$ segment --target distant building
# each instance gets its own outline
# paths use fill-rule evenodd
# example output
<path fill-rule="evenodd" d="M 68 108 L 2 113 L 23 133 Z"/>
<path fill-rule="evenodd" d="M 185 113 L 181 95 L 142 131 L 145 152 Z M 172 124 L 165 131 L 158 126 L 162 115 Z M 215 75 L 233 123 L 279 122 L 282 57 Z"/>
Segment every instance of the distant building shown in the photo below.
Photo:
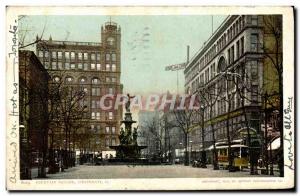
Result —
<path fill-rule="evenodd" d="M 248 91 L 243 92 L 245 98 L 244 102 L 248 123 L 253 133 L 260 137 L 261 135 L 261 126 L 264 122 L 263 110 L 264 106 L 264 94 L 267 93 L 279 92 L 278 83 L 278 75 L 275 70 L 268 55 L 272 58 L 276 53 L 272 52 L 275 41 L 269 26 L 273 26 L 276 31 L 282 32 L 282 16 L 276 15 L 232 15 L 227 17 L 210 38 L 206 41 L 204 45 L 189 62 L 186 67 L 184 72 L 185 78 L 185 89 L 187 94 L 195 94 L 200 87 L 204 87 L 208 89 L 224 89 L 220 91 L 214 90 L 212 91 L 220 96 L 211 110 L 212 118 L 210 115 L 209 107 L 204 108 L 204 117 L 206 134 L 204 146 L 208 147 L 213 142 L 213 135 L 209 125 L 213 123 L 215 131 L 216 141 L 227 140 L 226 125 L 228 112 L 230 113 L 229 118 L 229 126 L 230 134 L 232 139 L 241 139 L 245 130 L 245 117 L 242 107 L 242 99 L 237 92 L 237 86 L 233 84 L 239 81 L 239 85 L 249 84 Z M 278 51 L 279 59 L 282 54 L 282 41 L 279 40 Z M 230 80 L 236 82 L 228 82 L 228 86 L 224 78 L 225 74 Z M 193 130 L 201 132 L 200 128 Z M 276 104 L 279 109 L 278 100 Z M 231 75 L 228 73 L 236 73 Z"/>
<path fill-rule="evenodd" d="M 161 131 L 159 125 L 159 113 L 156 111 L 139 111 L 138 116 L 139 131 L 138 136 L 138 144 L 140 145 L 147 146 L 147 148 L 142 150 L 142 156 L 149 158 L 156 157 L 160 156 L 162 144 L 160 143 L 162 142 L 161 137 Z"/>
<path fill-rule="evenodd" d="M 86 96 L 83 102 L 87 109 L 83 121 L 85 125 L 82 129 L 82 133 L 91 133 L 93 136 L 88 143 L 83 147 L 81 143 L 76 144 L 76 148 L 82 150 L 87 150 L 93 152 L 108 150 L 110 145 L 116 145 L 119 143 L 118 138 L 120 126 L 120 121 L 122 117 L 122 106 L 116 110 L 104 111 L 100 108 L 100 100 L 103 95 L 108 94 L 115 94 L 122 93 L 122 86 L 120 82 L 121 68 L 121 29 L 115 22 L 107 22 L 101 29 L 101 42 L 86 42 L 60 41 L 52 40 L 51 36 L 48 40 L 43 40 L 36 45 L 36 52 L 40 60 L 51 76 L 51 80 L 58 81 L 62 80 L 66 84 L 70 86 L 80 87 L 86 92 Z M 61 147 L 64 138 L 57 136 L 55 149 Z"/>
<path fill-rule="evenodd" d="M 172 111 L 161 111 L 160 114 L 160 121 L 161 129 L 163 129 L 162 135 L 163 141 L 164 139 L 163 145 L 163 149 L 164 155 L 171 162 L 175 162 L 175 159 L 180 159 L 182 162 L 184 158 L 185 141 L 184 140 L 185 137 L 182 129 L 176 126 L 178 123 L 176 119 L 175 112 L 178 112 L 174 110 Z M 187 150 L 189 152 L 193 151 L 194 155 L 198 148 L 199 150 L 199 141 L 200 137 L 193 137 L 189 133 L 188 137 L 188 141 Z M 199 133 L 194 132 L 197 134 Z"/>
<path fill-rule="evenodd" d="M 47 154 L 47 139 L 48 135 L 47 122 L 48 101 L 47 103 L 48 84 L 49 76 L 46 70 L 34 53 L 31 51 L 19 50 L 19 107 L 20 143 L 20 159 L 21 179 L 27 179 L 31 178 L 31 174 L 30 169 L 34 163 Z"/>

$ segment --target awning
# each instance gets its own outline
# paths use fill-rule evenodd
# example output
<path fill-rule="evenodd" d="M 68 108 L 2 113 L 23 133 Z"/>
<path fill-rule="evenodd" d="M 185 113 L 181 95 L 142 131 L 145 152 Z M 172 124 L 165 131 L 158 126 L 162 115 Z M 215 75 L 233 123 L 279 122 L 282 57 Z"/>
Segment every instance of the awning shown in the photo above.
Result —
<path fill-rule="evenodd" d="M 270 143 L 272 144 L 268 146 L 268 150 L 272 150 L 270 149 L 275 150 L 276 150 L 280 148 L 280 143 L 281 145 L 280 141 L 280 137 L 277 138 Z"/>

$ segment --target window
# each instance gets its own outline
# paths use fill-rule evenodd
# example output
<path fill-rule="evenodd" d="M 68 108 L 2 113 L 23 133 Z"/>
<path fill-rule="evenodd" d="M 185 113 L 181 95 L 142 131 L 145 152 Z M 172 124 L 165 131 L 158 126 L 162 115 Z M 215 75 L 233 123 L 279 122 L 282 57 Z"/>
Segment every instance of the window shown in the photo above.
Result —
<path fill-rule="evenodd" d="M 83 64 L 84 67 L 83 68 L 84 70 L 88 70 L 88 64 L 86 63 Z"/>
<path fill-rule="evenodd" d="M 92 104 L 91 108 L 94 108 L 92 109 L 96 108 L 96 101 L 94 100 L 92 100 Z"/>
<path fill-rule="evenodd" d="M 232 64 L 235 60 L 235 54 L 234 49 L 234 45 L 232 45 L 231 50 Z"/>
<path fill-rule="evenodd" d="M 44 65 L 46 70 L 47 69 L 49 68 L 49 62 L 45 62 Z"/>
<path fill-rule="evenodd" d="M 52 64 L 52 69 L 56 70 L 57 69 L 57 65 L 56 61 L 53 61 Z"/>
<path fill-rule="evenodd" d="M 75 63 L 71 63 L 70 65 L 71 69 L 75 69 L 76 68 Z"/>
<path fill-rule="evenodd" d="M 75 52 L 71 52 L 71 59 L 74 60 L 75 58 Z"/>
<path fill-rule="evenodd" d="M 251 95 L 252 101 L 257 102 L 258 100 L 258 86 L 256 85 L 252 85 L 251 92 L 252 90 Z"/>
<path fill-rule="evenodd" d="M 109 134 L 110 132 L 110 127 L 107 126 L 106 129 L 106 134 Z"/>
<path fill-rule="evenodd" d="M 101 58 L 100 53 L 97 53 L 96 56 L 97 61 L 100 62 L 101 60 Z"/>
<path fill-rule="evenodd" d="M 70 63 L 66 62 L 65 65 L 65 69 L 68 70 L 70 69 Z"/>
<path fill-rule="evenodd" d="M 65 52 L 65 59 L 68 60 L 70 59 L 70 53 L 69 52 Z"/>
<path fill-rule="evenodd" d="M 88 60 L 88 53 L 84 53 L 84 60 Z"/>
<path fill-rule="evenodd" d="M 52 58 L 56 59 L 55 58 L 57 57 L 57 55 L 56 51 L 52 51 L 52 56 L 51 54 Z"/>
<path fill-rule="evenodd" d="M 97 100 L 96 103 L 96 108 L 100 108 L 100 100 Z"/>
<path fill-rule="evenodd" d="M 258 25 L 258 16 L 256 15 L 252 15 L 251 18 L 251 24 L 254 25 Z"/>
<path fill-rule="evenodd" d="M 96 68 L 97 70 L 101 70 L 101 64 L 96 64 Z"/>
<path fill-rule="evenodd" d="M 94 131 L 95 127 L 96 126 L 92 124 L 91 126 L 91 130 Z"/>
<path fill-rule="evenodd" d="M 106 64 L 106 71 L 110 71 L 110 64 Z"/>
<path fill-rule="evenodd" d="M 236 51 L 236 55 L 238 59 L 240 56 L 240 45 L 239 41 L 237 41 L 236 46 L 237 50 Z"/>
<path fill-rule="evenodd" d="M 57 52 L 58 59 L 62 59 L 62 52 Z"/>
<path fill-rule="evenodd" d="M 100 88 L 92 88 L 92 96 L 100 96 Z"/>
<path fill-rule="evenodd" d="M 114 38 L 113 37 L 109 37 L 107 40 L 109 46 L 110 44 L 110 46 L 114 45 Z"/>
<path fill-rule="evenodd" d="M 58 69 L 62 70 L 63 69 L 62 62 L 58 62 Z"/>
<path fill-rule="evenodd" d="M 95 61 L 96 59 L 95 53 L 91 53 L 91 60 Z"/>
<path fill-rule="evenodd" d="M 116 82 L 116 78 L 114 77 L 112 77 L 111 80 L 114 84 Z"/>
<path fill-rule="evenodd" d="M 200 76 L 200 85 L 204 85 L 204 75 L 203 72 Z"/>
<path fill-rule="evenodd" d="M 112 71 L 116 71 L 116 65 L 114 64 L 112 64 Z"/>
<path fill-rule="evenodd" d="M 83 64 L 82 63 L 78 63 L 78 69 L 83 69 Z"/>
<path fill-rule="evenodd" d="M 205 83 L 208 83 L 209 81 L 209 69 L 206 69 L 205 72 Z"/>
<path fill-rule="evenodd" d="M 100 82 L 98 78 L 93 78 L 92 80 L 92 84 L 98 84 Z"/>
<path fill-rule="evenodd" d="M 109 112 L 109 120 L 112 120 L 113 118 L 113 112 Z"/>
<path fill-rule="evenodd" d="M 106 61 L 109 61 L 110 59 L 110 54 L 106 54 Z"/>
<path fill-rule="evenodd" d="M 116 132 L 116 127 L 112 127 L 112 134 L 115 134 Z"/>
<path fill-rule="evenodd" d="M 96 119 L 99 120 L 100 120 L 100 112 L 96 112 Z"/>
<path fill-rule="evenodd" d="M 82 60 L 83 55 L 80 51 L 80 53 L 78 53 L 78 60 Z"/>
<path fill-rule="evenodd" d="M 110 143 L 110 141 L 107 137 L 105 140 L 105 146 L 108 147 L 109 147 Z"/>
<path fill-rule="evenodd" d="M 98 131 L 102 130 L 101 129 L 101 126 L 100 125 L 96 125 L 97 132 Z"/>
<path fill-rule="evenodd" d="M 110 77 L 106 77 L 106 82 L 110 82 Z"/>
<path fill-rule="evenodd" d="M 86 78 L 82 77 L 79 79 L 80 84 L 81 83 L 85 83 L 86 82 Z"/>
<path fill-rule="evenodd" d="M 113 94 L 114 93 L 114 89 L 112 88 L 108 88 L 108 94 Z"/>
<path fill-rule="evenodd" d="M 71 83 L 73 80 L 73 78 L 69 76 L 68 77 L 67 76 L 65 80 L 67 83 Z"/>
<path fill-rule="evenodd" d="M 91 69 L 95 69 L 95 64 L 93 62 L 91 65 Z"/>
<path fill-rule="evenodd" d="M 45 51 L 44 56 L 46 58 L 50 57 L 49 56 L 49 52 L 47 51 Z"/>
<path fill-rule="evenodd" d="M 95 112 L 92 112 L 91 114 L 91 118 L 92 120 L 96 119 L 96 115 Z"/>
<path fill-rule="evenodd" d="M 44 55 L 43 51 L 39 51 L 38 54 L 39 57 L 43 57 Z"/>
<path fill-rule="evenodd" d="M 258 48 L 258 34 L 251 34 L 250 40 L 251 44 L 251 51 L 253 52 L 257 52 Z"/>
<path fill-rule="evenodd" d="M 233 36 L 237 35 L 236 34 L 236 31 L 235 24 L 233 24 Z"/>
<path fill-rule="evenodd" d="M 57 76 L 54 77 L 54 82 L 59 82 L 60 80 L 61 79 Z"/>
<path fill-rule="evenodd" d="M 257 61 L 253 61 L 249 62 L 251 63 L 251 75 L 252 79 L 257 79 L 258 75 L 258 70 Z"/>
<path fill-rule="evenodd" d="M 245 54 L 244 53 L 244 37 L 242 37 L 241 40 L 241 55 Z"/>
<path fill-rule="evenodd" d="M 231 64 L 231 50 L 230 52 L 231 48 L 229 48 L 227 52 L 228 54 L 227 53 L 228 57 L 228 64 Z"/>
<path fill-rule="evenodd" d="M 116 139 L 114 138 L 112 138 L 111 143 L 112 146 L 116 145 Z"/>
<path fill-rule="evenodd" d="M 112 61 L 116 61 L 116 54 L 114 52 L 112 55 Z"/>
<path fill-rule="evenodd" d="M 212 79 L 215 75 L 215 64 L 212 64 L 211 67 L 211 77 Z"/>

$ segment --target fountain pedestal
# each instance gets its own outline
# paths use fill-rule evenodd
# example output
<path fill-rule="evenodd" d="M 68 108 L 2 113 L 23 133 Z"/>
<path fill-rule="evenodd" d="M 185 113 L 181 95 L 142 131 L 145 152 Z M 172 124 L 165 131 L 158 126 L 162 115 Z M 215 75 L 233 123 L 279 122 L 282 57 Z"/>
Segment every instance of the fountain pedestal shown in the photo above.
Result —
<path fill-rule="evenodd" d="M 112 159 L 110 159 L 110 162 L 113 162 L 121 164 L 122 163 L 126 164 L 131 163 L 138 163 L 143 164 L 141 163 L 145 163 L 148 161 L 145 159 L 141 159 L 141 150 L 145 148 L 147 148 L 147 146 L 139 146 L 137 143 L 137 128 L 134 128 L 133 132 L 132 130 L 132 124 L 137 122 L 132 119 L 132 115 L 130 111 L 127 110 L 125 114 L 124 120 L 120 121 L 125 124 L 125 131 L 122 127 L 121 129 L 119 138 L 120 142 L 120 145 L 116 146 L 110 146 L 110 148 L 116 150 L 116 158 Z"/>

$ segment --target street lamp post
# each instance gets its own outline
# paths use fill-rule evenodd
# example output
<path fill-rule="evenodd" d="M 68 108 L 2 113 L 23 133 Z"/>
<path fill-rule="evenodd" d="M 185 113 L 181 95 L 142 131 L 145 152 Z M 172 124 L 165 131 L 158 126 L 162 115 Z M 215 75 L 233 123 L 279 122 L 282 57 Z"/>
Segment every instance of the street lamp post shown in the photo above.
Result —
<path fill-rule="evenodd" d="M 182 156 L 182 148 L 184 151 L 184 153 L 185 153 L 185 150 L 183 149 L 183 144 L 182 142 L 179 143 L 180 147 L 180 156 L 183 161 L 185 154 L 184 155 L 183 154 L 183 159 Z"/>
<path fill-rule="evenodd" d="M 21 179 L 31 179 L 31 167 L 30 169 L 31 161 L 31 156 L 29 156 L 29 149 L 30 151 L 29 145 L 29 141 L 27 137 L 26 139 L 25 126 L 23 125 L 21 125 L 19 126 L 20 130 L 20 140 L 21 148 L 20 146 L 21 156 L 21 160 L 22 160 L 20 164 L 21 168 Z"/>
<path fill-rule="evenodd" d="M 201 121 L 201 125 L 202 135 L 201 133 L 202 143 L 201 158 L 201 168 L 207 168 L 206 163 L 206 159 L 205 144 L 204 146 L 205 140 L 204 125 L 204 109 L 205 109 L 203 105 L 201 107 L 201 115 L 202 113 Z"/>
<path fill-rule="evenodd" d="M 190 156 L 189 159 L 191 163 L 192 157 L 192 142 L 194 141 L 189 141 L 190 145 Z"/>
<path fill-rule="evenodd" d="M 49 130 L 49 134 L 51 138 L 50 148 L 49 153 L 49 168 L 48 173 L 51 174 L 56 173 L 55 170 L 55 164 L 54 155 L 55 157 L 54 152 L 53 145 L 54 139 L 53 141 L 54 134 L 52 130 L 50 128 Z"/>

